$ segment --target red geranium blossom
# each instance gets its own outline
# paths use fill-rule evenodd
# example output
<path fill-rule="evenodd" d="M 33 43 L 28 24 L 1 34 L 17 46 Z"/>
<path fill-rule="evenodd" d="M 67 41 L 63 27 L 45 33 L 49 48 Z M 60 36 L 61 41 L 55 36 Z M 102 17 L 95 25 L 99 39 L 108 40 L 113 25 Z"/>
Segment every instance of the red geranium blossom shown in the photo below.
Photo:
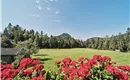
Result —
<path fill-rule="evenodd" d="M 30 76 L 28 77 L 32 76 L 33 69 L 28 69 L 30 70 L 27 70 L 23 72 L 23 76 Z"/>
<path fill-rule="evenodd" d="M 64 58 L 62 61 L 64 64 L 69 65 L 71 61 L 71 59 L 69 58 Z"/>
<path fill-rule="evenodd" d="M 39 73 L 40 73 L 39 77 L 35 80 L 43 80 L 41 75 L 43 75 L 39 72 L 44 68 L 43 64 L 42 66 L 38 60 L 34 60 L 31 58 L 23 58 L 20 62 L 20 65 L 19 66 L 16 70 L 12 68 L 14 67 L 10 64 L 5 65 L 1 64 L 1 79 L 4 80 L 11 80 L 16 76 L 17 76 L 18 73 L 21 72 L 20 74 L 22 74 L 22 77 L 28 77 L 26 76 L 31 77 L 32 76 L 32 72 L 35 70 Z M 30 69 L 26 69 L 29 67 L 33 67 Z M 34 77 L 33 79 L 35 79 Z"/>
<path fill-rule="evenodd" d="M 56 61 L 55 64 L 58 65 L 62 62 L 60 61 Z"/>
<path fill-rule="evenodd" d="M 40 64 L 39 64 L 35 66 L 34 66 L 33 70 L 40 71 L 44 68 L 44 66 Z"/>

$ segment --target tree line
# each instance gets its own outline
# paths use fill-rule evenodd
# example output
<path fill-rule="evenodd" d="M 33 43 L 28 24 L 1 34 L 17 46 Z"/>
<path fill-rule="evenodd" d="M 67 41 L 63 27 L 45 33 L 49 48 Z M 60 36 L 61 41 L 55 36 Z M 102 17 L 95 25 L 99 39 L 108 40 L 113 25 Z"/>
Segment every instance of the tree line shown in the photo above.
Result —
<path fill-rule="evenodd" d="M 2 42 L 1 46 L 4 47 L 13 47 L 17 46 L 22 43 L 29 41 L 31 41 L 31 42 L 36 44 L 39 48 L 81 48 L 85 47 L 84 42 L 81 40 L 75 39 L 68 34 L 69 33 L 64 33 L 58 36 L 52 36 L 54 35 L 48 36 L 48 35 L 43 33 L 43 31 L 40 32 L 40 34 L 37 30 L 36 33 L 32 28 L 31 30 L 21 29 L 23 28 L 18 25 L 14 26 L 13 27 L 11 23 L 9 23 L 7 27 L 4 30 L 1 36 L 2 36 Z"/>
<path fill-rule="evenodd" d="M 128 52 L 129 51 L 130 53 L 130 28 L 128 28 L 126 32 L 126 33 L 123 34 L 119 33 L 119 34 L 114 36 L 113 34 L 111 37 L 109 37 L 107 36 L 103 38 L 98 37 L 92 38 L 89 39 L 85 41 L 85 44 L 87 48 L 90 48 L 104 50 L 113 50 L 113 51 L 117 50 L 123 52 Z"/>
<path fill-rule="evenodd" d="M 77 39 L 73 38 L 72 36 L 67 33 L 64 33 L 58 36 L 52 36 L 54 35 L 48 36 L 48 35 L 43 33 L 43 31 L 40 32 L 40 34 L 37 30 L 36 33 L 33 29 L 29 30 L 24 29 L 18 25 L 13 26 L 10 22 L 7 27 L 6 27 L 1 35 L 1 47 L 8 48 L 18 47 L 18 46 L 22 45 L 26 45 L 26 43 L 31 43 L 39 48 L 91 48 L 95 49 L 110 50 L 120 50 L 122 52 L 126 52 L 130 51 L 130 28 L 127 29 L 126 33 L 122 34 L 120 33 L 117 35 L 112 35 L 111 37 L 105 36 L 107 37 L 96 37 L 88 39 L 85 41 L 84 41 Z M 28 46 L 28 48 L 31 48 L 31 46 Z"/>

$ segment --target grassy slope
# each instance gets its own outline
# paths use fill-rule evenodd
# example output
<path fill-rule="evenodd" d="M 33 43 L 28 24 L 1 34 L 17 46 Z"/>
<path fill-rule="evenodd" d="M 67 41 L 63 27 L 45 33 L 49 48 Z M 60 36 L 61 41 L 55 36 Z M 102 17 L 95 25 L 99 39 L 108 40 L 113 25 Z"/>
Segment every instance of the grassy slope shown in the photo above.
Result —
<path fill-rule="evenodd" d="M 112 51 L 102 50 L 87 49 L 83 48 L 77 48 L 75 49 L 43 49 L 39 50 L 39 53 L 38 51 L 37 55 L 40 54 L 46 54 L 49 56 L 43 56 L 45 55 L 41 56 L 43 55 L 37 56 L 33 56 L 33 58 L 39 59 L 44 65 L 46 69 L 49 67 L 53 70 L 57 70 L 56 69 L 55 61 L 60 60 L 61 60 L 66 57 L 69 57 L 75 60 L 78 60 L 78 58 L 83 57 L 91 58 L 94 54 L 99 54 L 103 56 L 108 56 L 112 58 L 112 61 L 114 61 L 118 63 L 115 65 L 130 65 L 130 53 L 124 53 Z"/>

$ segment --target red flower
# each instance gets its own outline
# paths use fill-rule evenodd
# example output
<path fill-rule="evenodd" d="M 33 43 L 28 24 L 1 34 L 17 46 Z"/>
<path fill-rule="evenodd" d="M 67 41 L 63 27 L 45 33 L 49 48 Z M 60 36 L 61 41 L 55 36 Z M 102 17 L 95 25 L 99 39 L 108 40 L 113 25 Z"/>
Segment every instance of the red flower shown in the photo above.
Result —
<path fill-rule="evenodd" d="M 103 59 L 103 61 L 111 61 L 111 58 L 107 56 L 104 56 Z"/>
<path fill-rule="evenodd" d="M 20 66 L 22 66 L 26 68 L 27 66 L 31 66 L 32 64 L 32 60 L 33 62 L 32 58 L 23 58 L 20 63 Z"/>
<path fill-rule="evenodd" d="M 3 72 L 2 71 L 0 75 L 2 80 L 4 77 Z"/>
<path fill-rule="evenodd" d="M 1 65 L 1 79 L 4 80 L 12 80 L 12 78 L 14 78 L 21 70 L 22 74 L 22 77 L 27 77 L 25 76 L 31 77 L 32 75 L 33 70 L 40 71 L 45 67 L 39 63 L 41 62 L 37 61 L 39 60 L 34 60 L 31 58 L 23 58 L 20 62 L 20 64 L 18 68 L 19 69 L 14 70 L 11 64 L 3 65 Z M 38 78 L 34 77 L 36 78 L 32 78 L 32 80 L 43 80 L 42 75 L 42 74 L 41 72 Z M 24 70 L 28 67 L 29 67 L 32 66 L 33 68 L 26 70 Z M 35 65 L 37 66 L 34 66 Z"/>
<path fill-rule="evenodd" d="M 1 72 L 5 67 L 5 65 L 1 64 Z"/>
<path fill-rule="evenodd" d="M 122 72 L 119 72 L 121 71 L 117 69 L 116 68 L 114 72 L 116 77 L 120 80 L 128 80 L 128 75 L 126 73 Z"/>
<path fill-rule="evenodd" d="M 112 62 L 112 64 L 116 64 L 116 62 Z"/>
<path fill-rule="evenodd" d="M 88 66 L 89 64 L 90 68 L 93 68 L 95 64 L 96 66 L 97 62 L 95 59 L 91 59 L 88 61 Z"/>
<path fill-rule="evenodd" d="M 77 69 L 73 69 L 69 76 L 71 76 L 73 78 L 78 78 L 79 77 L 78 74 L 78 70 Z"/>
<path fill-rule="evenodd" d="M 62 61 L 64 64 L 69 65 L 71 61 L 71 59 L 69 58 L 64 58 Z"/>
<path fill-rule="evenodd" d="M 39 64 L 35 66 L 34 66 L 33 70 L 40 71 L 44 68 L 44 66 L 40 64 Z"/>
<path fill-rule="evenodd" d="M 4 67 L 7 69 L 13 69 L 13 68 L 12 64 L 8 64 Z"/>
<path fill-rule="evenodd" d="M 66 79 L 68 80 L 73 80 L 73 78 L 71 76 Z"/>
<path fill-rule="evenodd" d="M 1 70 L 8 69 L 13 69 L 13 68 L 12 64 L 7 64 L 5 65 L 1 64 Z"/>
<path fill-rule="evenodd" d="M 42 72 L 40 72 L 40 74 L 38 78 L 36 79 L 39 80 L 44 80 L 43 75 L 42 77 Z"/>
<path fill-rule="evenodd" d="M 33 77 L 32 80 L 37 80 L 37 77 Z"/>
<path fill-rule="evenodd" d="M 23 70 L 26 68 L 24 66 L 19 66 L 17 70 L 19 73 L 22 69 Z"/>
<path fill-rule="evenodd" d="M 126 73 L 122 72 L 116 68 L 111 66 L 112 65 L 108 65 L 106 68 L 108 72 L 112 74 L 113 72 L 114 76 L 115 76 L 119 79 L 117 80 L 128 80 L 128 75 Z"/>
<path fill-rule="evenodd" d="M 86 60 L 88 59 L 86 58 L 80 58 L 79 57 L 78 62 L 82 62 L 81 63 Z"/>
<path fill-rule="evenodd" d="M 58 65 L 62 62 L 60 61 L 56 61 L 55 64 Z"/>
<path fill-rule="evenodd" d="M 130 72 L 130 66 L 119 66 L 118 68 L 122 70 Z"/>
<path fill-rule="evenodd" d="M 128 75 L 126 73 L 122 72 L 121 76 L 122 74 L 122 78 L 119 80 L 128 80 Z"/>
<path fill-rule="evenodd" d="M 12 78 L 8 78 L 5 80 L 12 80 Z"/>
<path fill-rule="evenodd" d="M 33 60 L 32 65 L 36 65 L 41 63 L 37 60 Z"/>
<path fill-rule="evenodd" d="M 17 73 L 15 70 L 11 69 L 6 69 L 2 71 L 1 72 L 1 78 L 12 78 L 16 76 L 17 74 Z"/>
<path fill-rule="evenodd" d="M 65 58 L 62 60 L 63 64 L 61 64 L 62 65 L 58 68 L 60 72 L 61 72 L 65 75 L 64 78 L 68 80 L 79 79 L 83 79 L 81 80 L 87 79 L 85 78 L 94 74 L 90 74 L 92 69 L 96 66 L 95 65 L 99 64 L 100 65 L 104 68 L 105 66 L 105 69 L 112 75 L 116 77 L 114 78 L 118 78 L 120 80 L 126 80 L 128 79 L 128 75 L 126 73 L 122 72 L 115 67 L 114 67 L 111 65 L 115 63 L 114 62 L 112 63 L 110 62 L 111 60 L 112 59 L 107 56 L 101 57 L 101 55 L 96 55 L 92 57 L 94 58 L 93 59 L 81 58 L 79 58 L 78 62 L 74 61 L 73 61 L 69 58 Z M 121 67 L 121 66 L 118 68 L 125 70 L 129 70 L 130 68 L 127 66 L 125 66 Z M 60 62 L 59 60 L 56 64 L 60 64 Z M 87 61 L 84 63 L 82 62 Z"/>
<path fill-rule="evenodd" d="M 107 65 L 106 68 L 108 72 L 112 74 L 113 73 L 115 68 L 113 66 L 109 65 Z"/>
<path fill-rule="evenodd" d="M 89 70 L 86 68 L 80 67 L 78 71 L 79 75 L 83 78 L 85 78 L 85 77 L 90 75 Z"/>
<path fill-rule="evenodd" d="M 77 61 L 76 63 L 76 61 L 71 61 L 71 63 L 70 64 L 74 66 L 76 66 Z"/>
<path fill-rule="evenodd" d="M 22 75 L 24 76 L 28 76 L 31 77 L 32 75 L 33 70 L 31 69 L 24 71 Z"/>
<path fill-rule="evenodd" d="M 102 55 L 95 55 L 94 54 L 93 59 L 100 61 L 102 57 L 100 56 Z"/>

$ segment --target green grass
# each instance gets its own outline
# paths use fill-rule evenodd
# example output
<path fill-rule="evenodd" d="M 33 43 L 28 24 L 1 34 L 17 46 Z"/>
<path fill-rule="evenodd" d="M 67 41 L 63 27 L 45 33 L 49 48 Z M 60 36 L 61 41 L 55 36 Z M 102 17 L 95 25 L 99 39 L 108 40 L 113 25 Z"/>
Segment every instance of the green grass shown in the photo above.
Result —
<path fill-rule="evenodd" d="M 125 53 L 113 51 L 103 50 L 88 49 L 86 48 L 76 48 L 74 49 L 40 49 L 38 53 L 37 54 L 32 56 L 33 58 L 38 59 L 42 62 L 40 63 L 43 63 L 46 69 L 51 68 L 52 70 L 56 70 L 57 68 L 55 64 L 56 61 L 61 60 L 64 58 L 68 57 L 74 59 L 74 60 L 78 60 L 78 58 L 83 57 L 91 58 L 93 55 L 98 54 L 102 55 L 103 56 L 109 56 L 112 60 L 113 61 L 117 62 L 116 66 L 117 65 L 130 65 L 130 53 Z"/>

